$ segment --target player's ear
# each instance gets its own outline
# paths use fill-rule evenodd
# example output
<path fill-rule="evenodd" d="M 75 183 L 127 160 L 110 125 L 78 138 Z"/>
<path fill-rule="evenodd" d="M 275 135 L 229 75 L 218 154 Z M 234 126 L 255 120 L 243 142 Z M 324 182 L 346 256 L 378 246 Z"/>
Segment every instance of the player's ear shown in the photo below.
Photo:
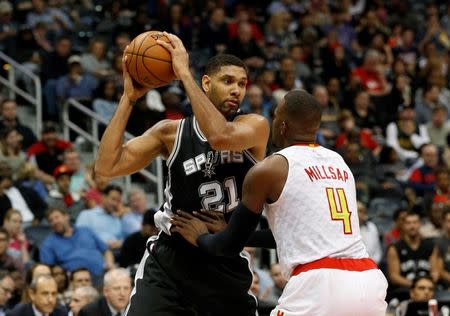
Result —
<path fill-rule="evenodd" d="M 203 75 L 202 80 L 202 88 L 204 92 L 208 92 L 210 90 L 211 82 L 211 78 L 207 75 Z"/>
<path fill-rule="evenodd" d="M 280 130 L 280 134 L 282 135 L 286 135 L 287 127 L 287 123 L 284 121 L 281 122 Z"/>

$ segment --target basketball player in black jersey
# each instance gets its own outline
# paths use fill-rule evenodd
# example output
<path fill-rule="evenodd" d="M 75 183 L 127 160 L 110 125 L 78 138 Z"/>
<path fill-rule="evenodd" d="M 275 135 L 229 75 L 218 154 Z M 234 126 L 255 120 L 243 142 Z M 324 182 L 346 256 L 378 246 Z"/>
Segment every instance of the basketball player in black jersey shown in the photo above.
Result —
<path fill-rule="evenodd" d="M 241 115 L 238 110 L 246 92 L 247 70 L 243 61 L 233 55 L 220 55 L 210 58 L 201 81 L 202 89 L 198 86 L 189 70 L 189 56 L 180 39 L 173 34 L 166 34 L 171 42 L 167 43 L 159 42 L 171 52 L 173 69 L 178 79 L 182 81 L 194 112 L 194 117 L 176 121 L 165 120 L 158 123 L 143 134 L 123 144 L 122 140 L 126 124 L 135 101 L 146 93 L 148 89 L 136 86 L 127 72 L 124 59 L 124 92 L 117 109 L 102 138 L 95 167 L 96 175 L 108 177 L 116 177 L 130 174 L 146 166 L 160 154 L 167 159 L 168 175 L 165 191 L 165 202 L 160 213 L 155 214 L 155 223 L 162 231 L 156 240 L 149 243 L 136 275 L 136 282 L 126 316 L 192 316 L 256 315 L 256 299 L 249 294 L 252 276 L 247 259 L 243 255 L 227 258 L 210 256 L 189 244 L 178 233 L 172 233 L 170 220 L 177 210 L 192 211 L 204 209 L 230 214 L 237 206 L 241 196 L 242 184 L 245 175 L 254 162 L 264 158 L 269 132 L 268 122 L 261 116 L 254 114 Z"/>

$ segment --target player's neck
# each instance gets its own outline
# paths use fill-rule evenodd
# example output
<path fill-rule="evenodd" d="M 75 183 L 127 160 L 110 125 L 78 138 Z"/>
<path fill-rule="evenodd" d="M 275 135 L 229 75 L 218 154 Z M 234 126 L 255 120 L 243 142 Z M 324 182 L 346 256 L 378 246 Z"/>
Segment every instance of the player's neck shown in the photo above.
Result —
<path fill-rule="evenodd" d="M 307 146 L 316 145 L 315 139 L 304 139 L 296 138 L 298 139 L 289 140 L 285 143 L 286 147 L 300 145 Z"/>

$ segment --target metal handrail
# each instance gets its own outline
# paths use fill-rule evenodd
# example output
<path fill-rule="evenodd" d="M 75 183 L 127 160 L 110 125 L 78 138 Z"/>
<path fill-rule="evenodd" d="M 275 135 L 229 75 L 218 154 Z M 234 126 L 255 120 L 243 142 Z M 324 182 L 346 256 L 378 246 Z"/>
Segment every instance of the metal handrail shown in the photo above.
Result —
<path fill-rule="evenodd" d="M 8 87 L 9 89 L 9 98 L 15 99 L 15 94 L 19 95 L 35 106 L 36 110 L 36 131 L 37 135 L 41 135 L 42 125 L 42 89 L 40 77 L 35 74 L 13 59 L 4 53 L 0 51 L 0 59 L 2 60 L 10 66 L 8 70 L 8 78 L 0 76 L 0 83 Z M 23 73 L 32 79 L 35 86 L 35 95 L 30 94 L 17 86 L 16 81 L 16 69 L 20 70 Z"/>
<path fill-rule="evenodd" d="M 70 97 L 64 104 L 62 116 L 63 120 L 63 131 L 65 139 L 69 139 L 70 130 L 74 131 L 94 145 L 93 148 L 93 154 L 95 158 L 97 154 L 97 146 L 101 143 L 98 139 L 98 122 L 107 125 L 109 122 L 99 115 L 82 104 L 78 101 Z M 161 157 L 157 157 L 154 163 L 156 163 L 156 175 L 144 169 L 137 171 L 143 176 L 157 185 L 157 206 L 161 205 L 163 201 L 163 176 L 162 161 Z M 69 115 L 69 107 L 74 107 L 91 119 L 91 132 L 88 132 L 70 120 Z M 131 186 L 131 175 L 125 177 L 125 189 L 129 190 Z M 135 137 L 135 136 L 126 131 L 124 135 L 126 141 Z"/>

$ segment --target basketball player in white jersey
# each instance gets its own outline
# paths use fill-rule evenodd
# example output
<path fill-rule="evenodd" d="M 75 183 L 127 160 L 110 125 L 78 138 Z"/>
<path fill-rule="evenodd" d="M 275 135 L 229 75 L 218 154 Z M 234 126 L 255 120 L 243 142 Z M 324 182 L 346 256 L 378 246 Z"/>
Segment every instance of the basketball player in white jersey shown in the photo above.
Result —
<path fill-rule="evenodd" d="M 316 135 L 321 119 L 321 105 L 306 91 L 295 90 L 288 93 L 277 107 L 273 121 L 272 138 L 275 144 L 284 149 L 270 156 L 249 170 L 244 181 L 242 202 L 234 212 L 226 228 L 219 233 L 209 234 L 205 223 L 189 214 L 181 213 L 173 219 L 174 231 L 179 232 L 191 243 L 211 254 L 226 256 L 239 252 L 257 225 L 259 217 L 264 207 L 277 245 L 277 251 L 283 274 L 289 280 L 279 301 L 271 316 L 380 316 L 385 315 L 387 305 L 385 299 L 387 284 L 386 279 L 373 260 L 369 257 L 360 235 L 358 220 L 355 181 L 349 168 L 339 154 L 315 144 Z"/>

